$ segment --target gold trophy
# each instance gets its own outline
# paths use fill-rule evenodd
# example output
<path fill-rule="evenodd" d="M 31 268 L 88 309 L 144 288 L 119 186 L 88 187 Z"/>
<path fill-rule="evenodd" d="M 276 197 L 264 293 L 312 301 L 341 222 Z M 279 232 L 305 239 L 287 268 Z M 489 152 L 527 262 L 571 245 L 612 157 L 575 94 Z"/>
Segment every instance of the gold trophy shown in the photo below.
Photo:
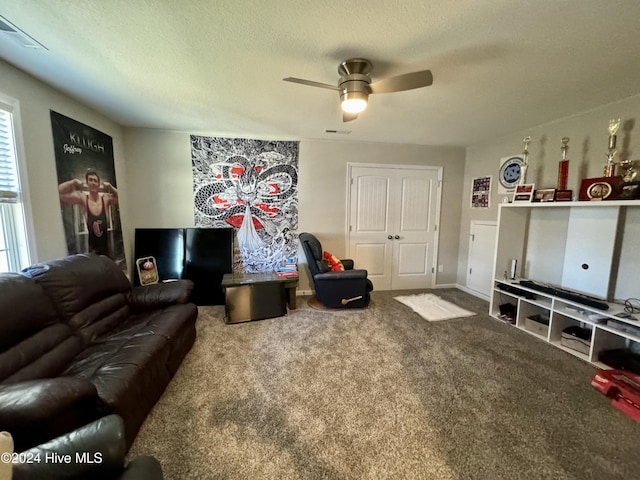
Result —
<path fill-rule="evenodd" d="M 635 166 L 636 161 L 632 160 L 626 160 L 619 163 L 620 167 L 624 170 L 621 172 L 624 182 L 632 182 L 636 179 L 637 173 Z"/>

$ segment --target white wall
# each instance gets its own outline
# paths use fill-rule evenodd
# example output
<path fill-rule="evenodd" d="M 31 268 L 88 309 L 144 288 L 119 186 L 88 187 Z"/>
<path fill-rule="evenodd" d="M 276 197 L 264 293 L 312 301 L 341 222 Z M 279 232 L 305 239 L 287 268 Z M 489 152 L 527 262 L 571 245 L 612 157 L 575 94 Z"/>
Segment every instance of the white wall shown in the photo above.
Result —
<path fill-rule="evenodd" d="M 444 173 L 439 257 L 438 264 L 444 265 L 444 272 L 438 274 L 437 284 L 466 283 L 469 226 L 472 220 L 495 220 L 497 216 L 497 178 L 499 158 L 522 152 L 524 136 L 531 135 L 529 181 L 540 187 L 555 187 L 557 179 L 557 162 L 561 157 L 560 140 L 564 135 L 571 138 L 568 156 L 570 160 L 569 185 L 577 195 L 581 178 L 600 176 L 606 159 L 608 119 L 622 117 L 623 125 L 618 133 L 618 146 L 624 158 L 640 158 L 640 147 L 636 124 L 640 103 L 640 95 L 471 147 L 465 151 L 457 148 L 332 141 L 300 141 L 299 215 L 299 231 L 309 231 L 318 235 L 326 249 L 340 256 L 346 252 L 345 236 L 346 202 L 346 162 L 443 165 Z M 115 166 L 118 183 L 125 250 L 130 267 L 133 251 L 133 232 L 136 227 L 193 226 L 193 207 L 189 133 L 129 128 L 125 129 L 103 115 L 0 60 L 0 93 L 18 100 L 20 108 L 35 246 L 32 262 L 57 258 L 67 253 L 57 191 L 57 179 L 49 110 L 54 110 L 108 134 L 113 138 Z M 491 209 L 470 209 L 471 178 L 486 175 L 493 176 Z M 301 289 L 308 285 L 303 277 Z"/>
<path fill-rule="evenodd" d="M 51 260 L 67 254 L 57 189 L 57 179 L 50 114 L 53 110 L 99 130 L 112 137 L 126 257 L 130 269 L 132 264 L 134 229 L 138 227 L 172 227 L 193 225 L 193 201 L 189 133 L 122 127 L 101 114 L 6 63 L 0 60 L 0 93 L 18 100 L 24 136 L 24 152 L 27 168 L 29 203 L 32 219 L 32 262 Z M 464 150 L 460 148 L 347 142 L 343 141 L 304 141 L 300 143 L 299 174 L 299 231 L 309 231 L 317 234 L 327 249 L 341 255 L 345 254 L 346 182 L 346 162 L 429 165 L 443 165 L 444 177 L 439 256 L 438 263 L 444 265 L 444 272 L 438 274 L 437 283 L 442 284 L 454 283 L 457 269 L 457 240 L 459 233 L 462 178 L 464 167 Z M 301 278 L 301 288 L 308 288 L 307 278 Z"/>
<path fill-rule="evenodd" d="M 622 118 L 621 126 L 617 134 L 618 159 L 640 159 L 640 126 L 636 125 L 640 114 L 640 95 L 611 104 L 602 106 L 587 112 L 577 114 L 500 138 L 467 148 L 464 179 L 460 237 L 460 249 L 458 275 L 458 283 L 465 286 L 468 257 L 468 237 L 471 220 L 496 220 L 500 198 L 497 193 L 498 183 L 497 178 L 500 158 L 511 155 L 523 153 L 523 138 L 529 135 L 533 138 L 529 148 L 529 168 L 527 176 L 527 183 L 535 183 L 536 188 L 556 188 L 558 163 L 562 159 L 561 144 L 561 137 L 570 137 L 567 157 L 570 161 L 568 180 L 568 187 L 577 196 L 582 178 L 602 177 L 608 145 L 608 125 L 611 118 Z M 491 209 L 473 209 L 469 207 L 472 179 L 476 177 L 492 175 L 492 186 Z"/>
<path fill-rule="evenodd" d="M 457 242 L 460 221 L 461 182 L 464 166 L 464 150 L 460 148 L 347 142 L 343 141 L 302 141 L 299 150 L 299 232 L 308 231 L 317 235 L 325 249 L 339 256 L 345 255 L 346 189 L 347 162 L 429 165 L 444 165 L 444 177 L 439 258 L 438 263 L 444 265 L 444 271 L 438 275 L 437 283 L 454 283 L 457 269 Z M 128 159 L 126 173 L 130 186 L 130 216 L 132 228 L 160 228 L 192 226 L 194 221 L 191 164 L 189 133 L 130 128 L 125 130 L 125 147 Z M 300 283 L 301 290 L 309 290 L 308 278 L 303 273 Z M 132 245 L 133 229 L 127 232 Z M 300 262 L 306 261 L 301 253 Z"/>
<path fill-rule="evenodd" d="M 67 252 L 57 186 L 58 186 L 50 114 L 50 109 L 94 128 L 112 137 L 113 141 L 115 166 L 121 209 L 121 219 L 124 229 L 129 223 L 127 208 L 128 199 L 124 169 L 125 158 L 122 140 L 122 130 L 120 126 L 102 115 L 8 64 L 0 60 L 0 93 L 19 101 L 28 184 L 27 188 L 29 195 L 27 201 L 32 217 L 33 230 L 31 234 L 31 262 L 44 261 L 65 256 Z"/>
<path fill-rule="evenodd" d="M 130 202 L 129 210 L 132 228 L 129 234 L 133 248 L 134 228 L 165 228 L 190 227 L 194 225 L 193 186 L 191 163 L 190 135 L 184 133 L 149 129 L 127 128 L 125 132 L 125 148 L 127 155 L 126 173 L 130 186 Z"/>
<path fill-rule="evenodd" d="M 436 284 L 455 284 L 458 252 L 457 238 L 459 233 L 463 167 L 464 163 L 464 150 L 459 148 L 348 142 L 308 141 L 300 143 L 300 174 L 299 187 L 300 215 L 299 232 L 307 231 L 316 235 L 326 250 L 341 258 L 345 257 L 347 250 L 345 231 L 347 212 L 347 162 L 382 164 L 434 165 L 443 167 L 443 186 L 438 258 L 437 264 L 444 266 L 444 270 L 437 275 Z"/>

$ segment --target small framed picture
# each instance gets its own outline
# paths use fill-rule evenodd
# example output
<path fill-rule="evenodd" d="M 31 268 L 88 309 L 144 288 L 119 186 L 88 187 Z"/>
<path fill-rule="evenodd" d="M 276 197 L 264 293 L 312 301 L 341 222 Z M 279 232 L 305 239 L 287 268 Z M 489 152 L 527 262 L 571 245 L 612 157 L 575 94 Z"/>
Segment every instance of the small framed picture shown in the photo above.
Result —
<path fill-rule="evenodd" d="M 538 202 L 551 202 L 555 201 L 555 197 L 556 189 L 554 188 L 550 188 L 546 189 L 539 189 L 535 191 L 533 201 Z"/>
<path fill-rule="evenodd" d="M 555 196 L 555 200 L 556 202 L 567 201 L 572 201 L 573 194 L 573 190 L 556 190 Z"/>
<path fill-rule="evenodd" d="M 534 194 L 535 184 L 522 184 L 516 186 L 515 193 L 514 192 L 513 202 L 531 202 Z"/>
<path fill-rule="evenodd" d="M 139 277 L 140 285 L 144 286 L 157 283 L 159 282 L 159 278 L 156 260 L 153 256 L 146 257 L 140 258 L 136 260 L 136 266 Z"/>

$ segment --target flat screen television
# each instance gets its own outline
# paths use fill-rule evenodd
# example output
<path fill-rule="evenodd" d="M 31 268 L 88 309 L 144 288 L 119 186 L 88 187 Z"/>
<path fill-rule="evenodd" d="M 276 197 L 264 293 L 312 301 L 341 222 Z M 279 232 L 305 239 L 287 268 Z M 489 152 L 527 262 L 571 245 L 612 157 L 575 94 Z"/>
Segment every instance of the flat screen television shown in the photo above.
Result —
<path fill-rule="evenodd" d="M 194 288 L 191 299 L 198 305 L 220 305 L 225 303 L 224 292 L 221 287 L 222 278 L 225 273 L 233 273 L 233 237 L 234 229 L 230 228 L 219 229 L 207 228 L 186 228 L 185 257 L 185 277 L 194 281 Z"/>
<path fill-rule="evenodd" d="M 136 229 L 135 234 L 135 259 L 151 256 L 155 257 L 158 271 L 159 281 L 184 278 L 185 237 L 183 228 L 167 228 L 165 229 Z M 140 285 L 139 275 L 137 271 L 134 267 L 134 273 L 135 285 Z"/>
<path fill-rule="evenodd" d="M 222 276 L 226 273 L 231 273 L 233 268 L 234 228 L 194 228 L 140 228 L 135 230 L 135 259 L 151 256 L 155 257 L 160 282 L 175 279 L 189 279 L 195 282 L 191 300 L 198 305 L 224 305 L 224 293 L 221 286 Z M 134 269 L 134 285 L 141 285 L 137 270 Z"/>

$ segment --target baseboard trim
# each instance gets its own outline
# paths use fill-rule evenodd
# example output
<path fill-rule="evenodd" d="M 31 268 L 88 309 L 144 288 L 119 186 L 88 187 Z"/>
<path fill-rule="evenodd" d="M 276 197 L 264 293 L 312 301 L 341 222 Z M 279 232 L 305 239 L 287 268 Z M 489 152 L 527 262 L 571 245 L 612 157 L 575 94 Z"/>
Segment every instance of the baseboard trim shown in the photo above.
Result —
<path fill-rule="evenodd" d="M 489 296 L 481 293 L 474 290 L 470 289 L 464 285 L 456 284 L 456 288 L 457 288 L 467 293 L 477 297 L 486 301 L 490 301 L 490 300 Z"/>
<path fill-rule="evenodd" d="M 489 301 L 489 296 L 480 293 L 476 291 L 470 289 L 463 285 L 455 283 L 449 284 L 437 284 L 432 288 L 436 289 L 456 288 L 484 300 Z M 296 290 L 296 296 L 311 296 L 315 293 L 311 290 Z"/>
<path fill-rule="evenodd" d="M 437 284 L 432 288 L 436 289 L 453 288 L 458 288 L 458 285 L 454 283 L 452 284 Z"/>

